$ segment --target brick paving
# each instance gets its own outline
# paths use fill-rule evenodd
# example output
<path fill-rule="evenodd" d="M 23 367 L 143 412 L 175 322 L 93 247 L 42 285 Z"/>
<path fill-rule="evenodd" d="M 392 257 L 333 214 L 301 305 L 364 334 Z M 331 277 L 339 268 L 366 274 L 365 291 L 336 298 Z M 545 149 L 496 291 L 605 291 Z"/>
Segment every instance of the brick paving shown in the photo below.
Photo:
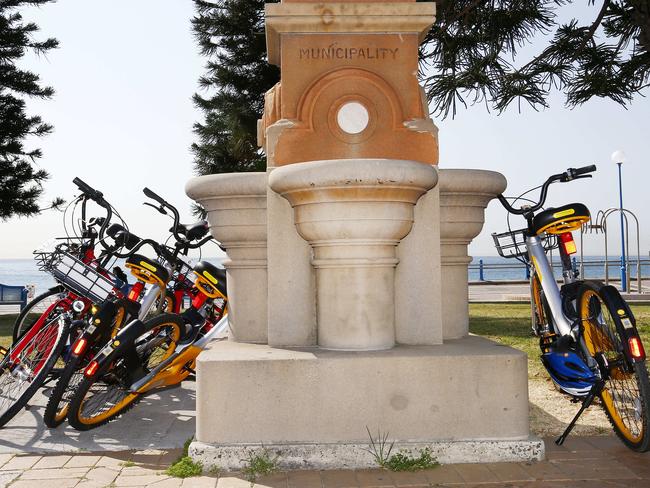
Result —
<path fill-rule="evenodd" d="M 251 483 L 241 474 L 234 473 L 178 479 L 169 476 L 164 472 L 170 463 L 180 455 L 181 450 L 155 450 L 94 453 L 79 453 L 62 455 L 0 454 L 0 488 L 106 488 L 129 487 L 174 488 L 374 488 L 482 487 L 535 488 L 612 487 L 650 488 L 650 453 L 640 454 L 627 450 L 615 437 L 573 437 L 562 447 L 555 446 L 551 439 L 546 439 L 547 460 L 537 463 L 507 463 L 446 465 L 430 470 L 414 472 L 391 472 L 378 469 L 350 471 L 302 471 L 280 472 Z"/>

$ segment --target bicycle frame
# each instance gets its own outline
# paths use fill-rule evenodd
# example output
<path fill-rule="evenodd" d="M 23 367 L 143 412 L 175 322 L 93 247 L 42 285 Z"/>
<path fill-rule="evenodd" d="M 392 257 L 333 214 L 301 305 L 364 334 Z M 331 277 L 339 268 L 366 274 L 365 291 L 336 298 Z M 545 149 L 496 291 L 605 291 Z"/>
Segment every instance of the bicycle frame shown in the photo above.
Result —
<path fill-rule="evenodd" d="M 553 271 L 548 259 L 540 237 L 538 236 L 527 236 L 526 243 L 528 253 L 540 282 L 546 299 L 553 317 L 553 324 L 556 329 L 555 332 L 562 336 L 571 335 L 577 339 L 573 330 L 571 321 L 565 316 L 562 305 L 561 293 L 554 276 Z"/>
<path fill-rule="evenodd" d="M 225 330 L 228 326 L 228 316 L 226 313 L 213 328 L 208 331 L 205 335 L 193 343 L 179 346 L 176 351 L 152 370 L 145 377 L 131 385 L 130 390 L 132 392 L 142 394 L 152 389 L 177 384 L 190 374 L 185 366 L 195 360 L 198 356 L 217 335 Z"/>

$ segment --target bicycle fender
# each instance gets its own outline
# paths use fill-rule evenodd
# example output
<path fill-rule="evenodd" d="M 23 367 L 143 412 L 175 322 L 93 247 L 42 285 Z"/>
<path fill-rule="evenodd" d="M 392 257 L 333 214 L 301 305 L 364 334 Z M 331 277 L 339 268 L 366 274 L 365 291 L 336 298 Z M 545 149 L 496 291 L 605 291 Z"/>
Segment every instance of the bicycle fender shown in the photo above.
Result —
<path fill-rule="evenodd" d="M 97 372 L 104 372 L 104 368 L 109 367 L 115 355 L 122 352 L 126 349 L 133 348 L 133 344 L 136 338 L 145 333 L 146 329 L 145 325 L 142 321 L 135 319 L 124 327 L 115 338 L 110 340 L 97 354 L 94 359 L 98 364 Z"/>
<path fill-rule="evenodd" d="M 603 298 L 612 311 L 612 317 L 619 333 L 624 340 L 623 343 L 624 353 L 629 364 L 645 361 L 646 357 L 644 350 L 642 357 L 633 357 L 630 347 L 630 339 L 635 338 L 639 338 L 639 335 L 636 324 L 636 320 L 628 304 L 622 297 L 617 289 L 610 285 L 605 285 L 600 289 L 600 293 Z"/>

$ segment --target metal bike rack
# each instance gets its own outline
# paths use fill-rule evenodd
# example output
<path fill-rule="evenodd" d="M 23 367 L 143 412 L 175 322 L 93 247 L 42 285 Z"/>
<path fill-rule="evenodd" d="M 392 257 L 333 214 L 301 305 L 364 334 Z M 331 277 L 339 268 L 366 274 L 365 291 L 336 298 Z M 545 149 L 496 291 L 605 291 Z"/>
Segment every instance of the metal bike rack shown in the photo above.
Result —
<path fill-rule="evenodd" d="M 605 252 L 605 283 L 609 285 L 609 257 L 607 221 L 610 216 L 617 213 L 622 214 L 624 222 L 624 231 L 626 246 L 626 255 L 624 264 L 626 272 L 626 278 L 625 289 L 630 291 L 630 282 L 631 280 L 629 270 L 632 259 L 629 251 L 630 247 L 629 230 L 629 215 L 633 219 L 636 227 L 636 246 L 637 250 L 636 261 L 637 294 L 643 292 L 642 285 L 640 247 L 640 232 L 638 219 L 634 213 L 627 209 L 611 208 L 604 211 L 600 210 L 593 221 L 583 225 L 581 229 L 580 241 L 581 245 L 580 254 L 580 274 L 584 277 L 584 249 L 583 242 L 584 234 L 601 234 L 604 236 Z"/>

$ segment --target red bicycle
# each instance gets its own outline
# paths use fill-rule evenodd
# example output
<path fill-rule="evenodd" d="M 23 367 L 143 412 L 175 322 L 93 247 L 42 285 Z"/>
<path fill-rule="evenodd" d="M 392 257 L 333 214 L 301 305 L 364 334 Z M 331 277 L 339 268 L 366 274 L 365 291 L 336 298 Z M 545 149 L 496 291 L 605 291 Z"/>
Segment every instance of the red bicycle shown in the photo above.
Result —
<path fill-rule="evenodd" d="M 102 193 L 95 190 L 76 177 L 74 182 L 83 192 L 74 205 L 81 203 L 81 243 L 75 243 L 69 236 L 51 252 L 38 252 L 37 257 L 42 269 L 51 273 L 60 284 L 55 300 L 47 306 L 43 312 L 35 317 L 27 313 L 21 314 L 14 329 L 15 340 L 9 350 L 0 349 L 0 353 L 3 357 L 0 363 L 0 426 L 5 424 L 18 413 L 43 383 L 56 364 L 71 334 L 73 321 L 87 314 L 92 304 L 106 300 L 110 296 L 124 296 L 119 289 L 121 282 L 104 268 L 119 247 L 117 243 L 113 246 L 104 245 L 104 252 L 95 259 L 95 244 L 104 240 L 114 209 L 103 197 Z M 86 223 L 86 203 L 91 199 L 106 211 L 106 216 L 99 219 L 92 219 Z M 113 226 L 112 231 L 117 232 L 118 228 Z"/>

